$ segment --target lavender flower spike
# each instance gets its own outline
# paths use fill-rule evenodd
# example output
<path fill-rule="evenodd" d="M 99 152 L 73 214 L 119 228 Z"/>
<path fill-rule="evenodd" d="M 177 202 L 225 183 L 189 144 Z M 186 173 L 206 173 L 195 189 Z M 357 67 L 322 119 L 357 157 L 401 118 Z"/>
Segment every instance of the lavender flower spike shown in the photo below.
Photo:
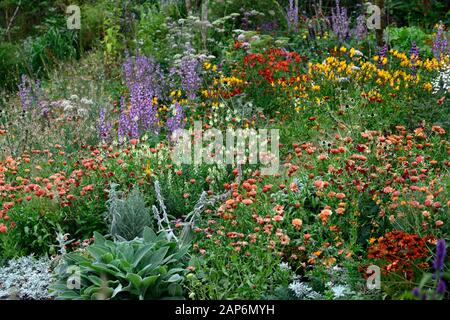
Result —
<path fill-rule="evenodd" d="M 184 118 L 184 114 L 182 108 L 182 106 L 177 103 L 176 102 L 173 106 L 174 110 L 172 111 L 174 112 L 172 117 L 167 120 L 167 127 L 170 134 L 171 134 L 178 129 L 182 128 L 184 124 L 183 122 Z"/>
<path fill-rule="evenodd" d="M 436 272 L 440 272 L 443 271 L 446 253 L 446 244 L 444 239 L 440 239 L 437 243 L 436 250 L 436 255 L 433 264 L 433 266 Z"/>
<path fill-rule="evenodd" d="M 99 118 L 97 124 L 97 131 L 98 129 L 99 136 L 102 142 L 105 142 L 109 140 L 109 133 L 112 127 L 112 123 L 106 121 L 105 107 L 100 110 Z"/>
<path fill-rule="evenodd" d="M 298 29 L 299 20 L 298 9 L 298 4 L 297 0 L 294 4 L 294 0 L 289 0 L 289 7 L 287 8 L 286 19 L 289 31 L 290 30 L 297 31 Z"/>
<path fill-rule="evenodd" d="M 332 27 L 334 32 L 340 41 L 344 41 L 348 39 L 349 33 L 349 29 L 350 21 L 347 14 L 347 9 L 340 6 L 340 1 L 336 0 L 336 8 L 332 10 L 332 18 L 331 16 L 332 23 Z"/>
<path fill-rule="evenodd" d="M 439 295 L 443 295 L 446 291 L 446 286 L 445 281 L 444 279 L 440 279 L 436 289 L 436 293 Z"/>
<path fill-rule="evenodd" d="M 439 61 L 448 54 L 450 53 L 450 45 L 444 32 L 444 26 L 441 21 L 438 26 L 438 29 L 432 41 L 432 51 L 435 58 Z"/>

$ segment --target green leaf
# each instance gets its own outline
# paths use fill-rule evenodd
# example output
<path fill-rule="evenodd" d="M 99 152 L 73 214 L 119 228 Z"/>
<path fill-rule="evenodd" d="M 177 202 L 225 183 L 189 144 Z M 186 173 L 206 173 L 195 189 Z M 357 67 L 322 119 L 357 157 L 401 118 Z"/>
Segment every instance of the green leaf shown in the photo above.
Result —
<path fill-rule="evenodd" d="M 94 232 L 94 234 L 95 244 L 102 245 L 104 244 L 106 240 L 100 233 L 96 232 Z"/>
<path fill-rule="evenodd" d="M 422 288 L 432 279 L 432 274 L 430 273 L 425 273 L 422 278 L 419 284 L 419 287 Z"/>
<path fill-rule="evenodd" d="M 102 254 L 101 261 L 102 261 L 106 263 L 110 263 L 113 259 L 114 258 L 112 254 L 108 252 L 109 253 L 107 253 L 103 255 Z"/>
<path fill-rule="evenodd" d="M 167 247 L 163 247 L 159 249 L 153 254 L 149 257 L 148 263 L 155 265 L 160 265 L 162 262 L 167 253 L 169 248 Z"/>
<path fill-rule="evenodd" d="M 89 253 L 97 260 L 101 260 L 103 255 L 107 254 L 109 252 L 106 249 L 96 245 L 93 245 L 88 248 Z"/>
<path fill-rule="evenodd" d="M 143 279 L 142 284 L 145 288 L 147 288 L 152 285 L 157 281 L 160 276 L 161 275 L 151 275 L 153 276 L 149 276 Z"/>
<path fill-rule="evenodd" d="M 168 280 L 165 281 L 168 282 L 170 283 L 179 281 L 179 280 L 183 278 L 178 274 L 176 274 L 172 275 Z"/>
<path fill-rule="evenodd" d="M 176 296 L 181 296 L 183 295 L 183 291 L 181 286 L 179 284 L 175 283 L 171 283 L 168 287 L 168 291 L 169 295 L 173 297 Z"/>
<path fill-rule="evenodd" d="M 93 263 L 87 268 L 90 269 L 93 271 L 96 271 L 100 273 L 104 273 L 114 275 L 112 276 L 117 276 L 118 272 L 117 270 L 114 270 L 102 263 Z"/>
<path fill-rule="evenodd" d="M 145 227 L 143 233 L 143 237 L 145 242 L 148 243 L 152 243 L 156 242 L 157 238 L 157 236 L 155 232 L 151 228 L 147 227 Z"/>
<path fill-rule="evenodd" d="M 133 263 L 133 267 L 136 268 L 141 261 L 144 256 L 151 250 L 153 249 L 153 246 L 146 245 L 148 246 L 144 246 L 138 249 L 135 255 Z"/>
<path fill-rule="evenodd" d="M 142 278 L 138 275 L 133 273 L 129 273 L 126 275 L 126 279 L 130 281 L 133 286 L 137 289 L 140 290 L 142 282 Z"/>
<path fill-rule="evenodd" d="M 95 285 L 99 287 L 101 287 L 103 283 L 103 280 L 99 277 L 95 275 L 91 275 L 87 277 L 89 281 L 93 283 Z"/>

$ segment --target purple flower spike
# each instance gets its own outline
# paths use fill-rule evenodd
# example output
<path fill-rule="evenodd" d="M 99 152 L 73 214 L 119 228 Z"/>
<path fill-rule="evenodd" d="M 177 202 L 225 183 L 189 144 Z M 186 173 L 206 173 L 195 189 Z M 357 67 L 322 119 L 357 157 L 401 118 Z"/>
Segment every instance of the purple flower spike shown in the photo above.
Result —
<path fill-rule="evenodd" d="M 119 140 L 126 138 L 137 138 L 145 132 L 150 131 L 156 134 L 159 130 L 158 125 L 159 119 L 157 115 L 157 107 L 154 100 L 162 97 L 164 90 L 164 76 L 159 65 L 151 58 L 137 54 L 134 58 L 128 57 L 124 63 L 123 68 L 125 81 L 128 88 L 129 96 L 129 109 L 123 96 L 121 102 L 121 114 L 119 118 Z"/>
<path fill-rule="evenodd" d="M 445 294 L 446 290 L 446 285 L 444 280 L 442 279 L 440 279 L 436 289 L 436 293 L 439 295 L 441 295 Z"/>
<path fill-rule="evenodd" d="M 288 27 L 288 29 L 292 31 L 296 31 L 298 30 L 299 22 L 298 5 L 293 1 L 295 0 L 289 0 L 289 6 L 286 11 L 286 19 Z"/>
<path fill-rule="evenodd" d="M 347 14 L 347 9 L 340 6 L 340 1 L 336 0 L 336 8 L 332 10 L 332 17 L 331 15 L 332 27 L 334 32 L 337 36 L 339 40 L 340 41 L 344 41 L 348 39 L 349 33 L 349 29 L 350 21 Z"/>
<path fill-rule="evenodd" d="M 182 106 L 177 103 L 175 103 L 173 107 L 174 107 L 174 113 L 172 117 L 167 120 L 167 127 L 170 134 L 171 134 L 178 129 L 179 129 L 183 128 L 184 124 L 184 114 L 182 108 Z"/>
<path fill-rule="evenodd" d="M 106 113 L 104 108 L 103 107 L 100 111 L 99 118 L 97 124 L 97 130 L 99 134 L 100 138 L 102 142 L 105 142 L 109 140 L 109 134 L 112 127 L 112 123 L 106 121 Z"/>
<path fill-rule="evenodd" d="M 437 243 L 436 248 L 436 255 L 433 264 L 433 266 L 436 272 L 440 272 L 443 271 L 446 253 L 446 244 L 444 239 L 440 239 Z"/>
<path fill-rule="evenodd" d="M 439 23 L 437 32 L 433 38 L 432 45 L 432 51 L 435 58 L 439 61 L 446 55 L 450 53 L 450 45 L 444 31 L 444 25 L 441 23 Z"/>

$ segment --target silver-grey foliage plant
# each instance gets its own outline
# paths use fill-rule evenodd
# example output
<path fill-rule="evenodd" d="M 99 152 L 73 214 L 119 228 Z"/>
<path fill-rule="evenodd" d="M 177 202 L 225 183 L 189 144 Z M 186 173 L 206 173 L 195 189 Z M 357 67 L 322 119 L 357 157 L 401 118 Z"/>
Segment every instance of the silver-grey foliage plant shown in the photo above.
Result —
<path fill-rule="evenodd" d="M 47 257 L 35 258 L 32 255 L 10 260 L 6 266 L 0 268 L 0 299 L 6 298 L 9 299 L 24 299 L 42 300 L 51 299 L 53 296 L 49 293 L 48 288 L 52 281 L 52 274 L 50 270 L 51 261 Z"/>
<path fill-rule="evenodd" d="M 118 185 L 113 183 L 110 187 L 109 194 L 109 198 L 107 202 L 108 211 L 106 217 L 110 226 L 110 234 L 117 240 L 125 240 L 129 241 L 142 236 L 143 231 L 146 226 L 150 227 L 152 223 L 152 218 L 142 195 L 137 186 L 134 187 L 129 195 L 125 198 L 122 192 L 117 191 L 116 189 Z"/>

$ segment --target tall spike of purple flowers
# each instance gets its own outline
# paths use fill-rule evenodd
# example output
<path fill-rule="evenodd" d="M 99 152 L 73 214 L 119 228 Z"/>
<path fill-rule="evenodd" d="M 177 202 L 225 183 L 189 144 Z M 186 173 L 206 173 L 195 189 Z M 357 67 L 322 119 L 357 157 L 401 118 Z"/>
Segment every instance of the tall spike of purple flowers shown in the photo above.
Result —
<path fill-rule="evenodd" d="M 340 41 L 344 41 L 348 39 L 349 33 L 349 28 L 350 22 L 347 13 L 347 9 L 343 7 L 340 6 L 340 1 L 336 0 L 336 7 L 332 10 L 332 14 L 331 18 L 332 22 L 332 27 L 334 32 Z"/>
<path fill-rule="evenodd" d="M 445 56 L 450 53 L 450 45 L 448 41 L 448 39 L 444 31 L 444 25 L 440 22 L 436 33 L 432 41 L 432 51 L 435 58 L 439 61 Z"/>
<path fill-rule="evenodd" d="M 99 136 L 102 142 L 105 142 L 109 140 L 110 135 L 110 131 L 112 127 L 112 123 L 107 121 L 106 118 L 106 112 L 105 108 L 101 108 L 100 111 L 98 120 L 96 125 Z"/>
<path fill-rule="evenodd" d="M 446 254 L 446 244 L 444 239 L 440 239 L 437 243 L 436 248 L 436 255 L 433 264 L 434 270 L 438 273 L 442 271 L 444 267 L 445 258 Z"/>
<path fill-rule="evenodd" d="M 436 293 L 439 295 L 443 295 L 446 291 L 446 285 L 445 280 L 441 278 L 438 283 L 436 290 Z"/>
<path fill-rule="evenodd" d="M 202 79 L 200 75 L 199 70 L 201 66 L 201 59 L 195 56 L 192 47 L 188 46 L 186 49 L 186 54 L 181 59 L 178 65 L 171 68 L 170 73 L 171 80 L 173 85 L 175 76 L 178 76 L 180 80 L 180 84 L 183 91 L 187 93 L 188 99 L 192 100 L 195 99 L 197 91 L 198 91 L 201 85 Z"/>
<path fill-rule="evenodd" d="M 353 32 L 354 35 L 357 40 L 360 41 L 364 40 L 367 35 L 368 31 L 366 21 L 366 16 L 363 14 L 362 14 L 358 16 L 356 20 L 356 26 Z"/>
<path fill-rule="evenodd" d="M 151 58 L 136 53 L 134 59 L 128 56 L 123 65 L 124 77 L 129 92 L 130 108 L 127 108 L 125 99 L 121 99 L 121 115 L 119 119 L 119 136 L 122 140 L 124 137 L 137 138 L 146 131 L 151 131 L 155 133 L 159 131 L 158 125 L 157 107 L 154 103 L 154 99 L 162 97 L 164 90 L 164 76 L 158 63 Z"/>
<path fill-rule="evenodd" d="M 383 64 L 383 59 L 387 57 L 388 47 L 386 44 L 384 46 L 380 48 L 379 55 L 378 65 L 381 67 Z"/>
<path fill-rule="evenodd" d="M 289 0 L 289 5 L 287 9 L 286 10 L 286 19 L 289 31 L 298 31 L 299 21 L 298 6 L 298 2 L 293 0 Z"/>
<path fill-rule="evenodd" d="M 22 110 L 26 111 L 32 108 L 37 105 L 38 105 L 40 89 L 40 81 L 38 80 L 34 82 L 25 75 L 21 75 L 21 82 L 18 86 L 19 90 L 18 94 L 21 102 Z"/>
<path fill-rule="evenodd" d="M 416 62 L 420 57 L 420 49 L 417 47 L 416 42 L 412 42 L 412 45 L 410 51 L 410 58 L 412 66 L 411 65 L 412 74 L 414 75 L 416 74 L 417 66 Z"/>
<path fill-rule="evenodd" d="M 169 132 L 169 134 L 171 134 L 178 129 L 183 128 L 184 126 L 184 115 L 183 110 L 181 105 L 176 102 L 173 106 L 173 116 L 167 120 L 166 124 Z"/>

